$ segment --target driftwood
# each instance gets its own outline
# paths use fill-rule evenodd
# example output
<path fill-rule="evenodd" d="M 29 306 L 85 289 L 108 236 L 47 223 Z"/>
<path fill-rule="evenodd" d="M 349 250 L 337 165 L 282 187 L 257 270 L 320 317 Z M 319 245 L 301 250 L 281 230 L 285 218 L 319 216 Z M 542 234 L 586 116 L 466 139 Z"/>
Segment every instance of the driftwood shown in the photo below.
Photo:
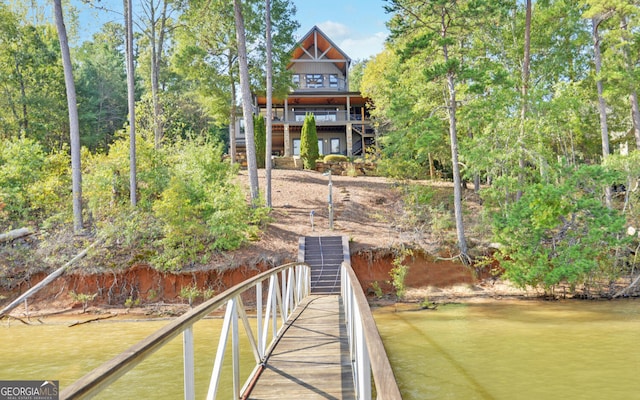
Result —
<path fill-rule="evenodd" d="M 33 295 L 60 276 L 72 265 L 77 261 L 84 257 L 95 246 L 102 242 L 102 239 L 98 239 L 68 262 L 49 275 L 40 282 L 28 290 L 0 311 L 0 318 L 4 317 L 10 311 L 21 303 L 26 299 Z"/>
<path fill-rule="evenodd" d="M 612 297 L 615 298 L 616 298 L 624 294 L 629 290 L 635 286 L 640 280 L 640 275 L 638 275 L 635 279 L 630 285 L 619 291 Z"/>
<path fill-rule="evenodd" d="M 9 242 L 22 237 L 27 236 L 33 233 L 33 230 L 30 228 L 19 228 L 21 229 L 16 229 L 3 234 L 0 234 L 0 243 Z"/>
<path fill-rule="evenodd" d="M 90 319 L 80 322 L 81 321 L 76 321 L 76 322 L 69 325 L 69 327 L 73 327 L 75 326 L 93 322 L 101 320 L 109 319 L 117 316 L 119 314 L 110 314 L 112 315 L 98 317 Z"/>

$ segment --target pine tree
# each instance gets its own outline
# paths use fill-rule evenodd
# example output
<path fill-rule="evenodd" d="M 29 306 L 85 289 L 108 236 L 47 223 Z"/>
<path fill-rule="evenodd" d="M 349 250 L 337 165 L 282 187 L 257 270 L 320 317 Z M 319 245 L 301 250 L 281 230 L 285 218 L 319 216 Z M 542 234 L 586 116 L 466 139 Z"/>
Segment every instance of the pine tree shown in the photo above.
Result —
<path fill-rule="evenodd" d="M 316 160 L 319 158 L 319 151 L 315 118 L 313 114 L 306 114 L 301 133 L 300 148 L 300 155 L 303 161 L 304 167 L 306 169 L 315 169 Z"/>
<path fill-rule="evenodd" d="M 263 116 L 259 115 L 254 115 L 254 131 L 256 151 L 256 160 L 258 168 L 265 168 L 266 146 L 266 129 L 265 120 Z"/>

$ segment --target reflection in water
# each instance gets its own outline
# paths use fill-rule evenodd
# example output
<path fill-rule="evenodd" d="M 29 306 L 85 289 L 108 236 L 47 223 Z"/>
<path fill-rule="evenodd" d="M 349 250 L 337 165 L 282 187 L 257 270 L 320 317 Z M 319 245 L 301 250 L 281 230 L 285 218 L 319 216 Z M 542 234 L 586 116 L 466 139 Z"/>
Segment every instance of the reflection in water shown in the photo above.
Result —
<path fill-rule="evenodd" d="M 591 302 L 583 301 L 552 302 L 532 301 L 442 305 L 437 310 L 414 312 L 415 306 L 376 308 L 374 314 L 405 400 L 446 399 L 638 399 L 638 372 L 640 368 L 640 300 Z M 69 328 L 66 323 L 28 326 L 15 322 L 0 321 L 0 379 L 41 380 L 59 380 L 62 388 L 165 325 L 167 321 L 124 322 L 108 320 Z M 178 337 L 120 379 L 97 398 L 103 399 L 182 399 L 182 339 Z M 194 326 L 196 357 L 196 398 L 205 398 L 221 325 L 221 319 L 207 319 Z M 253 365 L 253 357 L 245 342 L 242 357 L 249 361 L 241 372 L 247 377 Z M 218 398 L 229 398 L 231 381 L 227 373 Z"/>
<path fill-rule="evenodd" d="M 617 301 L 587 302 L 578 301 L 556 302 L 529 301 L 525 302 L 502 302 L 448 305 L 441 306 L 435 311 L 414 312 L 411 306 L 374 309 L 374 315 L 405 399 L 598 399 L 635 398 L 638 392 L 636 372 L 640 366 L 640 352 L 635 350 L 640 337 L 640 301 Z"/>

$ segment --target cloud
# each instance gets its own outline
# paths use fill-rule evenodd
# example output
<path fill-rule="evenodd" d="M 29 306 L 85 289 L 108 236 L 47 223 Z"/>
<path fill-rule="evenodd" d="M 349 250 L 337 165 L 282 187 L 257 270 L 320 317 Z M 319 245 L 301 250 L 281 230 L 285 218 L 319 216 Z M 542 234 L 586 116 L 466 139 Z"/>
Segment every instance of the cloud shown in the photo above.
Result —
<path fill-rule="evenodd" d="M 381 52 L 384 47 L 384 42 L 387 36 L 387 32 L 376 32 L 372 33 L 359 31 L 355 31 L 348 26 L 341 23 L 330 21 L 325 21 L 316 25 L 353 60 L 359 60 L 366 59 Z"/>

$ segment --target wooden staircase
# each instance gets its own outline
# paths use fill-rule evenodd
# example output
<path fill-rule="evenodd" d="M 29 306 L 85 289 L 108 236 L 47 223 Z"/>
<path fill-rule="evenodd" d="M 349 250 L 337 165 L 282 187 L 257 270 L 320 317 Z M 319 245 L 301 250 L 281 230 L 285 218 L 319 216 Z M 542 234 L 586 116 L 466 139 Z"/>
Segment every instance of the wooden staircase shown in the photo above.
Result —
<path fill-rule="evenodd" d="M 311 268 L 311 294 L 340 294 L 341 287 L 340 272 L 341 262 L 350 260 L 348 237 L 340 236 L 326 236 L 314 237 L 308 236 L 306 237 L 301 237 L 299 243 L 299 253 L 298 260 L 307 263 Z"/>

